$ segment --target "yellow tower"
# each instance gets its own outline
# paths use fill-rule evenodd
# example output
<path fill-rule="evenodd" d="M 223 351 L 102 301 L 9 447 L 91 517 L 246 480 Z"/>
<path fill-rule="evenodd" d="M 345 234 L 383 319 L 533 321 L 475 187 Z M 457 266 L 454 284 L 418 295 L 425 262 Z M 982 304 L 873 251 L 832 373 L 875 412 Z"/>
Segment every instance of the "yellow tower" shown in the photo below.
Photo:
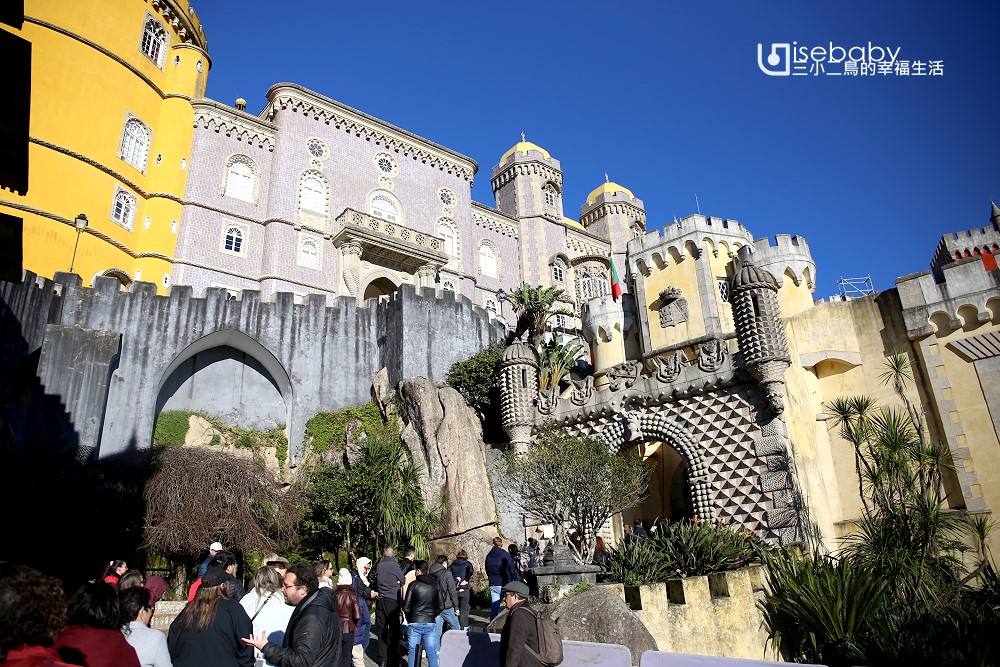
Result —
<path fill-rule="evenodd" d="M 137 278 L 157 284 L 162 292 L 168 284 L 181 210 L 193 130 L 192 99 L 203 98 L 210 64 L 203 27 L 186 0 L 96 0 L 84 3 L 67 0 L 26 0 L 22 30 L 1 26 L 29 41 L 32 49 L 28 192 L 22 196 L 0 191 L 0 211 L 24 218 L 24 268 L 45 277 L 72 268 L 88 286 L 96 275 L 113 275 L 127 285 Z M 73 224 L 81 213 L 87 217 L 87 225 Z"/>

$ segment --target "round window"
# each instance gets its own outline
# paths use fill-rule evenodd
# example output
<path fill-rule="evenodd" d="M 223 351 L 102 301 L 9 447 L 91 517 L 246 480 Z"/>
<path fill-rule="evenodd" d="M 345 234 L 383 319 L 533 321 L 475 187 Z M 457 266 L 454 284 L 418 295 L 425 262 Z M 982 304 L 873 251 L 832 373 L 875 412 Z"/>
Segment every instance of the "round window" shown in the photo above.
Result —
<path fill-rule="evenodd" d="M 376 156 L 376 165 L 381 172 L 385 174 L 390 175 L 394 173 L 396 169 L 396 162 L 389 154 L 381 153 Z"/>
<path fill-rule="evenodd" d="M 314 138 L 308 140 L 306 146 L 309 154 L 315 158 L 320 159 L 325 157 L 327 153 L 326 145 L 319 139 Z"/>
<path fill-rule="evenodd" d="M 454 193 L 450 190 L 446 188 L 442 188 L 439 192 L 439 196 L 441 203 L 445 206 L 450 207 L 454 206 L 456 201 L 456 197 Z"/>

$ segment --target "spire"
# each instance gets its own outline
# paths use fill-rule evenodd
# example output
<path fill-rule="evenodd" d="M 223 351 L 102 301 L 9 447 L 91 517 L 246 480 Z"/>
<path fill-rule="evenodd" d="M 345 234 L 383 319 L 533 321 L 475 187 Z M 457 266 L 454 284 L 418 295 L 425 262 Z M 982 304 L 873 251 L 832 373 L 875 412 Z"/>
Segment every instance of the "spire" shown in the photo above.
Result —
<path fill-rule="evenodd" d="M 526 141 L 525 134 L 522 130 L 520 134 L 521 136 L 521 141 L 524 142 Z"/>
<path fill-rule="evenodd" d="M 605 181 L 606 183 L 609 182 L 609 176 L 607 170 L 605 173 Z"/>
<path fill-rule="evenodd" d="M 992 202 L 991 221 L 994 225 L 1000 225 L 1000 207 L 994 202 Z"/>

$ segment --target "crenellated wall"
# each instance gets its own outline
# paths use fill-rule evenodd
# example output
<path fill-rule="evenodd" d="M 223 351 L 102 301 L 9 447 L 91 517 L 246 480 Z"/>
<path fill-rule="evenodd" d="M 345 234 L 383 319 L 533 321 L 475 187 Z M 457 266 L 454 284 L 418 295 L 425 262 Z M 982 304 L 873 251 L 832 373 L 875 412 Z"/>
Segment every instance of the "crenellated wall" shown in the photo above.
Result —
<path fill-rule="evenodd" d="M 27 358 L 40 351 L 38 374 L 47 394 L 58 396 L 70 410 L 79 446 L 98 448 L 101 457 L 149 446 L 157 412 L 177 379 L 176 371 L 194 356 L 218 348 L 230 348 L 247 355 L 283 399 L 292 459 L 301 454 L 305 423 L 314 413 L 368 402 L 371 378 L 385 366 L 391 385 L 414 375 L 442 381 L 450 365 L 505 337 L 505 329 L 490 318 L 489 312 L 450 292 L 438 294 L 404 285 L 396 294 L 359 305 L 351 298 L 338 299 L 328 308 L 326 295 L 312 295 L 299 306 L 291 293 L 278 293 L 271 301 L 262 301 L 259 292 L 244 290 L 241 300 L 232 300 L 223 288 L 209 288 L 204 297 L 194 297 L 189 286 L 172 286 L 167 296 L 157 296 L 155 284 L 136 282 L 131 292 L 120 291 L 117 279 L 99 277 L 93 288 L 83 288 L 79 276 L 58 273 L 55 282 L 26 273 L 22 284 L 0 283 L 5 331 L 3 353 L 4 387 Z M 105 369 L 104 374 L 84 372 L 96 364 Z M 81 362 L 77 349 L 88 348 L 87 361 Z"/>

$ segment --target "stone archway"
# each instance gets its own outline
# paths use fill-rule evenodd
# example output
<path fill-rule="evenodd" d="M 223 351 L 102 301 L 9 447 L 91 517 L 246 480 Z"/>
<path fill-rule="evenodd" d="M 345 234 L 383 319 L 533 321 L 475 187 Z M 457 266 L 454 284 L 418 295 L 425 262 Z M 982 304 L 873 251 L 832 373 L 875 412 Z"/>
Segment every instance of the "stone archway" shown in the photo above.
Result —
<path fill-rule="evenodd" d="M 637 445 L 648 442 L 657 441 L 672 448 L 683 460 L 686 466 L 690 496 L 690 505 L 693 515 L 705 520 L 714 520 L 716 516 L 713 499 L 712 485 L 709 476 L 708 460 L 705 452 L 691 433 L 679 423 L 664 415 L 650 412 L 633 411 L 626 414 L 626 419 L 612 422 L 606 425 L 598 435 L 608 444 L 611 451 L 618 452 L 630 445 Z"/>
<path fill-rule="evenodd" d="M 366 300 L 383 296 L 390 295 L 398 289 L 398 286 L 389 279 L 385 277 L 378 277 L 369 282 L 365 288 L 363 294 L 363 300 Z"/>
<path fill-rule="evenodd" d="M 289 434 L 293 400 L 290 377 L 276 357 L 256 340 L 238 330 L 226 329 L 201 337 L 180 352 L 162 374 L 157 391 L 154 418 L 162 411 L 176 409 L 203 412 L 222 419 L 224 423 L 252 430 L 268 430 L 282 426 Z"/>

